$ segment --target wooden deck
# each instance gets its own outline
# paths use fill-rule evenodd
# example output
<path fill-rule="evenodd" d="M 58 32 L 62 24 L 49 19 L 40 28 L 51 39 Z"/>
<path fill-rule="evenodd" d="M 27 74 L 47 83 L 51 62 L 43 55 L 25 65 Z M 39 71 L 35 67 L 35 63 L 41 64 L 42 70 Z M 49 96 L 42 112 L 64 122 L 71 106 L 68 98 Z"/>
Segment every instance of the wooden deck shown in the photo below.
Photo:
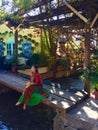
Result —
<path fill-rule="evenodd" d="M 87 94 L 83 91 L 72 92 L 60 89 L 61 88 L 55 88 L 55 87 L 51 85 L 43 84 L 45 88 L 47 88 L 50 92 L 51 94 L 49 98 L 43 100 L 42 103 L 43 103 L 47 105 L 56 109 L 63 109 L 67 111 L 68 110 L 69 110 L 76 105 L 82 101 L 83 99 L 87 97 Z M 8 87 L 21 93 L 23 92 L 24 86 L 25 84 L 29 79 L 20 75 L 12 73 L 7 73 L 9 72 L 5 73 L 3 72 L 1 73 L 0 74 L 0 84 L 4 86 Z"/>

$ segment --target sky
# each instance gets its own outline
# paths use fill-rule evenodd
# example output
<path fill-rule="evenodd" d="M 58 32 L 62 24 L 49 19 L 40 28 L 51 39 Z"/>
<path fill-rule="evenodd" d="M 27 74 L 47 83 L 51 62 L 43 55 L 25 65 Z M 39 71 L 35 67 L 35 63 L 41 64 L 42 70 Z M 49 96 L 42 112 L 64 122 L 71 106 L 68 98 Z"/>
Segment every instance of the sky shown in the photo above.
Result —
<path fill-rule="evenodd" d="M 6 12 L 10 12 L 11 11 L 12 3 L 13 0 L 0 0 L 0 5 L 1 7 L 3 3 L 4 3 L 3 7 Z"/>

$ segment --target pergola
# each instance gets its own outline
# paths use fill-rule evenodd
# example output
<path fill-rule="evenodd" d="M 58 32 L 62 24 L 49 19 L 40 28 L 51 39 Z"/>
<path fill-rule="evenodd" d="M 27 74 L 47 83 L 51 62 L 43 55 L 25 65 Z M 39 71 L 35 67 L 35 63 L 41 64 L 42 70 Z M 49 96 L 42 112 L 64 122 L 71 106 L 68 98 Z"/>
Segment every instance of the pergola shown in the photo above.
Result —
<path fill-rule="evenodd" d="M 85 54 L 85 66 L 88 66 L 89 62 L 90 53 L 89 48 L 90 50 L 90 43 L 91 35 L 97 42 L 98 40 L 97 38 L 98 34 L 98 0 L 34 0 L 34 5 L 32 9 L 27 13 L 24 9 L 18 10 L 20 11 L 15 12 L 15 16 L 18 13 L 21 17 L 18 24 L 20 24 L 16 27 L 16 31 L 20 26 L 26 28 L 33 26 L 46 29 L 48 28 L 48 31 L 50 31 L 50 36 L 51 34 L 51 28 L 55 27 L 63 32 L 72 33 L 72 30 L 75 30 L 75 33 L 79 33 L 85 37 L 85 47 L 86 45 Z M 51 40 L 50 41 L 51 43 Z"/>
<path fill-rule="evenodd" d="M 26 28 L 33 26 L 41 28 L 48 29 L 49 32 L 50 30 L 50 43 L 52 42 L 53 44 L 53 41 L 51 41 L 51 29 L 53 28 L 57 28 L 58 30 L 62 30 L 63 33 L 67 32 L 68 33 L 72 33 L 72 30 L 75 30 L 75 33 L 79 32 L 81 36 L 82 35 L 83 35 L 85 39 L 85 48 L 84 53 L 85 57 L 84 62 L 84 66 L 89 67 L 90 51 L 90 47 L 91 37 L 93 37 L 97 42 L 98 40 L 98 0 L 34 0 L 34 5 L 32 9 L 27 13 L 25 10 L 26 9 L 17 10 L 19 11 L 15 12 L 15 16 L 18 13 L 21 17 L 19 21 L 18 22 L 19 25 L 16 28 L 16 33 L 17 31 L 17 30 L 20 26 Z M 16 34 L 16 54 L 17 52 L 17 32 Z"/>
<path fill-rule="evenodd" d="M 65 28 L 85 28 L 86 24 L 87 25 L 92 28 L 93 27 L 97 28 L 98 26 L 98 0 L 36 0 L 32 9 L 25 18 L 25 24 L 23 25 L 27 26 L 26 25 L 30 26 L 35 25 L 39 27 L 42 27 L 42 21 L 44 25 L 47 26 L 47 23 L 50 26 L 65 26 Z M 24 15 L 26 11 L 20 10 L 20 12 L 17 12 L 21 15 Z"/>

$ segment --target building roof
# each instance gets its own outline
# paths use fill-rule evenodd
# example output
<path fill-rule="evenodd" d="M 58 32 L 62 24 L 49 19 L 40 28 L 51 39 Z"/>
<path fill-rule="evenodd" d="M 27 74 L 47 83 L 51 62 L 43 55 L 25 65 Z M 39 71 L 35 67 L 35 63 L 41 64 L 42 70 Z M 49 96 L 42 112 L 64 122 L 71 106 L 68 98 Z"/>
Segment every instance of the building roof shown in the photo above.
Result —
<path fill-rule="evenodd" d="M 6 31 L 10 32 L 12 30 L 5 25 L 6 24 L 1 24 L 0 27 L 0 33 L 5 33 Z"/>

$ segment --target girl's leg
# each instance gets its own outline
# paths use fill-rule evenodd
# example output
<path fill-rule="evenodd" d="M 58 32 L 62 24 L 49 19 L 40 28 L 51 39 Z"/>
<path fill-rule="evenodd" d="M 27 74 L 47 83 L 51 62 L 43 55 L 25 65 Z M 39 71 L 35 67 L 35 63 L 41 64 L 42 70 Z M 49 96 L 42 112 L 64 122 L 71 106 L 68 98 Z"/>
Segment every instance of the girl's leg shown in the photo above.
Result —
<path fill-rule="evenodd" d="M 28 104 L 24 103 L 23 108 L 23 110 L 26 110 L 27 105 Z"/>
<path fill-rule="evenodd" d="M 17 106 L 21 104 L 22 103 L 18 101 L 15 105 Z"/>

